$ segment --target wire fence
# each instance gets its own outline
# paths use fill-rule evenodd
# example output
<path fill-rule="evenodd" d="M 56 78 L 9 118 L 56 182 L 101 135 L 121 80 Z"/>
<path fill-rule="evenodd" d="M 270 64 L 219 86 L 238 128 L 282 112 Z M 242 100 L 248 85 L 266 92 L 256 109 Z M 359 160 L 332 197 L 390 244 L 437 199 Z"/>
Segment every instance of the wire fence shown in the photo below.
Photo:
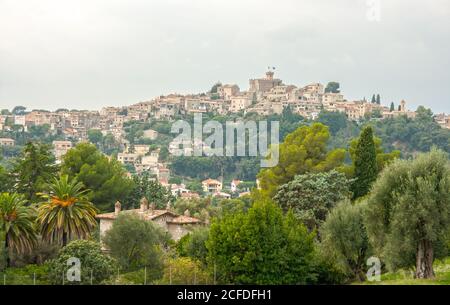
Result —
<path fill-rule="evenodd" d="M 24 274 L 13 274 L 5 272 L 0 272 L 0 284 L 3 285 L 42 285 L 48 283 L 48 278 L 36 273 L 23 275 Z"/>
<path fill-rule="evenodd" d="M 81 285 L 95 285 L 99 284 L 106 285 L 151 285 L 155 284 L 162 285 L 215 285 L 217 281 L 216 278 L 216 268 L 214 265 L 214 270 L 207 274 L 199 270 L 195 269 L 188 272 L 170 267 L 167 270 L 163 275 L 155 277 L 152 270 L 146 267 L 135 271 L 128 272 L 124 272 L 119 269 L 113 274 L 108 276 L 103 275 L 99 277 L 92 271 L 86 272 L 81 275 L 79 280 L 75 280 L 69 276 L 67 271 L 61 272 L 61 276 L 57 276 L 55 281 L 55 275 L 45 272 L 26 272 L 12 268 L 0 272 L 0 285 Z M 107 278 L 98 283 L 97 278 Z"/>

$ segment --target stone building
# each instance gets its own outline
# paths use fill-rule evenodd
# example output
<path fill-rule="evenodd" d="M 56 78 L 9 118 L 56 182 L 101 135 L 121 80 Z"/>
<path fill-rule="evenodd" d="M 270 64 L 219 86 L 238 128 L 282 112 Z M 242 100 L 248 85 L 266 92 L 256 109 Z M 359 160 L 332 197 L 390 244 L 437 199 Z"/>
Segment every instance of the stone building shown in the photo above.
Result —
<path fill-rule="evenodd" d="M 54 149 L 53 151 L 56 159 L 59 161 L 61 161 L 62 157 L 73 147 L 73 145 L 71 141 L 53 141 L 53 145 Z"/>
<path fill-rule="evenodd" d="M 218 180 L 209 178 L 203 181 L 202 182 L 202 187 L 204 192 L 212 194 L 213 193 L 220 192 L 222 189 L 222 183 L 219 181 Z"/>
<path fill-rule="evenodd" d="M 221 98 L 225 99 L 226 100 L 230 100 L 231 98 L 232 97 L 238 95 L 240 91 L 239 87 L 235 84 L 225 84 L 227 85 L 220 86 L 217 88 L 217 92 Z"/>
<path fill-rule="evenodd" d="M 133 164 L 138 161 L 139 155 L 135 153 L 134 153 L 118 153 L 117 158 L 117 160 L 123 164 Z"/>
<path fill-rule="evenodd" d="M 275 72 L 271 71 L 267 71 L 265 77 L 266 78 L 256 79 L 250 79 L 249 82 L 250 87 L 249 91 L 251 92 L 255 92 L 262 93 L 270 91 L 273 88 L 277 86 L 281 86 L 282 84 L 282 80 L 273 78 Z"/>
<path fill-rule="evenodd" d="M 398 110 L 391 111 L 387 109 L 383 112 L 383 118 L 393 118 L 403 116 L 405 116 L 409 118 L 414 118 L 416 117 L 416 113 L 417 112 L 408 110 L 406 105 L 406 101 L 402 100 L 400 103 Z"/>
<path fill-rule="evenodd" d="M 183 215 L 179 215 L 171 210 L 169 204 L 166 209 L 160 210 L 156 209 L 154 204 L 149 205 L 147 199 L 143 198 L 141 201 L 139 209 L 127 210 L 122 211 L 120 202 L 116 202 L 115 207 L 115 212 L 100 214 L 96 217 L 100 222 L 100 237 L 102 238 L 111 227 L 117 217 L 124 214 L 133 214 L 145 220 L 153 222 L 170 234 L 173 240 L 177 241 L 194 229 L 205 225 L 201 220 L 191 217 L 188 210 Z"/>
<path fill-rule="evenodd" d="M 437 114 L 435 117 L 435 121 L 443 128 L 450 129 L 450 115 L 446 115 L 445 113 L 440 113 L 442 114 Z"/>
<path fill-rule="evenodd" d="M 0 138 L 0 146 L 11 146 L 11 147 L 15 145 L 15 140 L 10 138 Z"/>
<path fill-rule="evenodd" d="M 239 96 L 235 96 L 231 97 L 229 111 L 233 113 L 236 113 L 247 108 L 252 104 L 252 100 L 246 95 L 237 95 Z"/>

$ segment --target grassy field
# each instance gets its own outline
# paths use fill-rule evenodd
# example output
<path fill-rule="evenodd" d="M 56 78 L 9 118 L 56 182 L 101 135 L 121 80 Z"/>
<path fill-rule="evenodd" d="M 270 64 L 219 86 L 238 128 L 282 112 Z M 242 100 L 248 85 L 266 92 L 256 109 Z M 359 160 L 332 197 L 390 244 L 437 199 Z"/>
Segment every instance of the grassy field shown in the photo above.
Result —
<path fill-rule="evenodd" d="M 359 283 L 357 284 L 370 285 L 450 285 L 450 257 L 445 259 L 434 263 L 435 279 L 425 280 L 418 280 L 413 278 L 414 272 L 413 270 L 402 270 L 395 273 L 388 273 L 381 275 L 381 282 L 371 282 L 367 281 L 363 283 Z"/>

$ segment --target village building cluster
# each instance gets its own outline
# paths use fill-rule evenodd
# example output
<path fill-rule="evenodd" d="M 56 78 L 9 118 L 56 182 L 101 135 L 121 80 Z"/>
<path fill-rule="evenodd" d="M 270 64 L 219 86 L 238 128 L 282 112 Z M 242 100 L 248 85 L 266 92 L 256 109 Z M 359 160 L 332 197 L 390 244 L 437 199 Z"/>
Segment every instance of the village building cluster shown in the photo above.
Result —
<path fill-rule="evenodd" d="M 346 100 L 342 93 L 325 92 L 325 86 L 319 83 L 315 83 L 302 87 L 284 84 L 281 79 L 274 78 L 274 70 L 268 70 L 263 78 L 249 79 L 249 89 L 242 92 L 237 84 L 216 84 L 215 90 L 207 93 L 182 95 L 178 94 L 171 94 L 157 97 L 149 101 L 141 102 L 129 106 L 117 107 L 104 107 L 100 111 L 60 109 L 56 111 L 34 110 L 24 114 L 0 115 L 0 130 L 11 128 L 9 122 L 17 126 L 21 126 L 25 132 L 29 127 L 47 124 L 53 132 L 59 131 L 69 140 L 73 142 L 87 140 L 88 130 L 97 129 L 104 135 L 111 134 L 118 140 L 126 144 L 124 140 L 124 123 L 132 121 L 147 121 L 151 119 L 163 119 L 172 120 L 187 114 L 212 112 L 221 115 L 232 113 L 249 113 L 253 112 L 262 115 L 281 114 L 284 108 L 290 107 L 292 111 L 309 119 L 316 119 L 321 110 L 344 112 L 351 120 L 358 120 L 375 111 L 379 111 L 383 118 L 395 117 L 400 115 L 415 116 L 415 112 L 407 110 L 405 101 L 401 102 L 398 108 L 392 111 L 389 107 L 369 102 L 365 100 L 352 101 Z M 143 135 L 152 140 L 158 138 L 158 133 L 153 130 L 146 130 Z M 439 117 L 439 122 L 447 126 L 449 117 L 444 115 Z M 124 159 L 127 163 L 131 161 Z"/>
<path fill-rule="evenodd" d="M 442 113 L 435 116 L 435 121 L 443 128 L 445 128 L 450 129 L 450 115 L 446 115 L 445 113 Z"/>
<path fill-rule="evenodd" d="M 103 136 L 110 135 L 120 144 L 121 149 L 116 159 L 124 165 L 133 165 L 137 173 L 148 172 L 156 177 L 160 183 L 168 187 L 174 195 L 186 198 L 198 198 L 198 194 L 190 191 L 182 184 L 169 184 L 170 172 L 166 165 L 160 161 L 160 149 L 150 149 L 150 145 L 138 144 L 131 145 L 126 139 L 125 124 L 132 121 L 148 122 L 152 120 L 174 120 L 190 114 L 199 113 L 215 113 L 219 115 L 226 115 L 232 113 L 255 113 L 262 115 L 281 114 L 287 106 L 292 112 L 309 119 L 316 119 L 322 110 L 345 113 L 350 120 L 359 120 L 377 112 L 380 119 L 402 116 L 414 118 L 417 112 L 408 110 L 405 101 L 401 101 L 396 109 L 364 100 L 347 100 L 339 90 L 328 92 L 323 84 L 314 83 L 301 87 L 284 84 L 282 80 L 274 77 L 274 69 L 268 69 L 263 78 L 249 79 L 249 88 L 242 92 L 238 85 L 217 83 L 210 92 L 199 94 L 171 94 L 157 97 L 149 101 L 140 102 L 129 106 L 117 107 L 104 107 L 100 111 L 59 109 L 55 111 L 35 110 L 18 114 L 0 114 L 0 130 L 8 130 L 13 125 L 27 131 L 33 126 L 47 125 L 51 132 L 64 135 L 64 140 L 52 142 L 57 163 L 78 142 L 88 140 L 88 131 L 99 130 Z M 207 179 L 202 182 L 203 193 L 228 198 L 229 194 L 223 191 L 222 182 L 214 179 Z M 168 146 L 169 153 L 173 153 L 181 146 L 186 149 L 193 150 L 197 144 L 202 147 L 203 143 L 173 143 Z M 436 120 L 443 128 L 450 128 L 450 115 L 440 114 L 436 116 Z M 143 137 L 152 140 L 158 139 L 159 135 L 157 131 L 150 129 L 143 131 Z M 14 139 L 0 138 L 0 146 L 15 146 Z M 236 180 L 227 189 L 237 192 Z M 184 153 L 189 155 L 189 150 Z"/>

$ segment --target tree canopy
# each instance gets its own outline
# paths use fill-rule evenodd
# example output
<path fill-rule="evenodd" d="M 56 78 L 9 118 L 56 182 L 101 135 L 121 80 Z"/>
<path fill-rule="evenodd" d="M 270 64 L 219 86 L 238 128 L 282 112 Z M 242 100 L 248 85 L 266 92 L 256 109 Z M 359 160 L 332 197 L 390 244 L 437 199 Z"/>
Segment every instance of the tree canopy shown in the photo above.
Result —
<path fill-rule="evenodd" d="M 115 274 L 116 270 L 116 262 L 110 257 L 102 252 L 100 244 L 93 241 L 85 240 L 77 240 L 70 243 L 65 247 L 60 250 L 57 257 L 49 262 L 49 276 L 51 284 L 59 285 L 63 284 L 74 285 L 78 285 L 101 284 Z M 78 258 L 81 264 L 80 273 L 80 281 L 74 281 L 70 282 L 66 280 L 65 274 L 71 266 L 68 266 L 68 261 L 74 258 Z"/>
<path fill-rule="evenodd" d="M 332 261 L 335 261 L 338 267 L 353 280 L 357 280 L 361 281 L 365 280 L 366 259 L 369 257 L 369 243 L 364 223 L 364 212 L 366 207 L 366 203 L 353 204 L 348 200 L 344 200 L 339 203 L 330 213 L 320 229 L 321 241 L 321 249 L 325 256 Z"/>
<path fill-rule="evenodd" d="M 434 276 L 432 264 L 434 259 L 448 253 L 441 250 L 450 227 L 450 167 L 447 154 L 441 151 L 433 149 L 430 153 L 420 154 L 415 160 L 397 160 L 386 168 L 378 179 L 368 200 L 367 220 L 366 220 L 369 237 L 377 253 L 387 264 L 388 268 L 394 270 L 398 268 L 416 266 L 416 278 L 429 278 Z"/>
<path fill-rule="evenodd" d="M 80 143 L 76 147 L 69 150 L 63 159 L 61 172 L 75 178 L 80 182 L 83 183 L 86 188 L 91 190 L 90 201 L 102 211 L 112 211 L 114 204 L 117 200 L 124 201 L 133 190 L 134 185 L 133 181 L 125 176 L 125 171 L 120 163 L 114 159 L 110 159 L 97 150 L 94 144 Z"/>
<path fill-rule="evenodd" d="M 328 127 L 320 123 L 315 123 L 310 126 L 303 126 L 298 128 L 293 132 L 287 135 L 283 143 L 279 144 L 279 162 L 275 167 L 262 169 L 258 175 L 262 194 L 270 197 L 274 196 L 278 187 L 292 180 L 295 175 L 302 174 L 309 172 L 319 172 L 328 171 L 339 166 L 343 163 L 345 156 L 345 149 L 337 149 L 330 151 L 327 150 L 327 143 L 330 137 Z"/>
<path fill-rule="evenodd" d="M 219 283 L 247 284 L 305 284 L 314 282 L 315 276 L 313 263 L 314 257 L 314 235 L 308 233 L 305 227 L 297 221 L 292 213 L 284 216 L 281 209 L 271 202 L 258 202 L 246 213 L 231 214 L 216 220 L 211 225 L 209 238 L 206 243 L 208 250 L 208 262 L 216 266 Z"/>
<path fill-rule="evenodd" d="M 369 191 L 378 174 L 378 169 L 376 149 L 374 140 L 372 127 L 368 126 L 363 129 L 358 140 L 354 154 L 354 160 L 353 158 L 355 179 L 353 183 L 352 188 L 354 198 L 358 198 L 366 195 Z"/>
<path fill-rule="evenodd" d="M 140 218 L 137 215 L 130 214 L 126 215 L 119 215 L 109 230 L 105 234 L 103 241 L 110 252 L 111 256 L 115 258 L 120 266 L 126 270 L 133 270 L 146 266 L 153 272 L 159 273 L 162 272 L 163 265 L 161 248 L 161 244 L 167 241 L 166 234 L 160 227 L 149 221 Z"/>
<path fill-rule="evenodd" d="M 162 209 L 166 207 L 168 203 L 172 203 L 175 202 L 175 198 L 172 194 L 170 190 L 165 187 L 154 178 L 151 178 L 147 171 L 143 173 L 138 175 L 137 174 L 132 176 L 133 185 L 131 191 L 128 196 L 124 202 L 124 208 L 137 208 L 141 199 L 146 198 L 150 203 L 154 203 L 156 207 Z"/>
<path fill-rule="evenodd" d="M 329 127 L 329 129 L 332 135 L 336 135 L 337 132 L 347 126 L 348 121 L 347 117 L 345 113 L 339 112 L 328 111 L 322 110 L 324 111 L 321 111 L 318 117 L 317 121 Z"/>
<path fill-rule="evenodd" d="M 15 191 L 24 195 L 27 200 L 34 202 L 38 202 L 38 197 L 37 193 L 42 192 L 45 188 L 47 182 L 52 180 L 57 175 L 58 168 L 55 164 L 55 159 L 52 153 L 49 145 L 38 143 L 28 142 L 24 148 L 20 156 L 13 161 L 13 168 L 11 173 L 14 184 Z"/>
<path fill-rule="evenodd" d="M 281 186 L 274 198 L 274 199 L 285 212 L 292 210 L 295 216 L 299 219 L 311 230 L 318 229 L 327 216 L 329 211 L 340 201 L 350 197 L 350 184 L 345 175 L 333 170 L 325 173 L 310 173 L 296 176 L 293 180 Z"/>
<path fill-rule="evenodd" d="M 340 93 L 340 84 L 337 82 L 329 82 L 325 88 L 325 93 Z"/>

